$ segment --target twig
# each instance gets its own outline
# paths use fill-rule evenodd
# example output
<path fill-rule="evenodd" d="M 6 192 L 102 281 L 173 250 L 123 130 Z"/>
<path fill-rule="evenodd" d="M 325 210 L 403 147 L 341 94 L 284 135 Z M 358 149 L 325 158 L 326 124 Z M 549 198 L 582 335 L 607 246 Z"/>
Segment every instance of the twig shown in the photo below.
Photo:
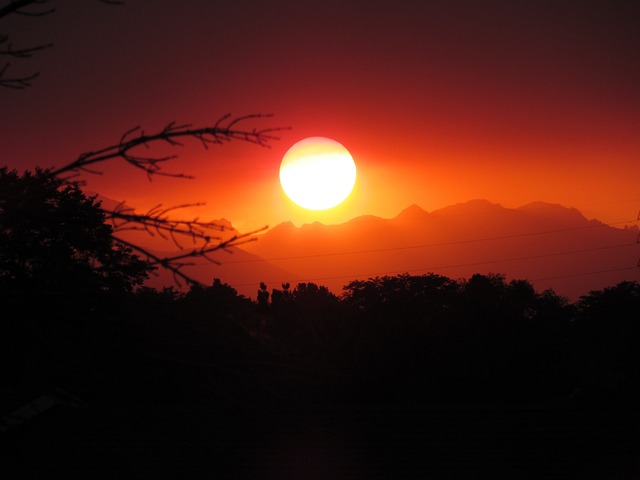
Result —
<path fill-rule="evenodd" d="M 106 215 L 106 219 L 111 221 L 115 233 L 129 230 L 144 231 L 153 237 L 157 235 L 165 240 L 171 238 L 174 244 L 180 249 L 184 248 L 178 241 L 177 236 L 189 237 L 193 242 L 202 241 L 207 245 L 214 241 L 219 241 L 220 237 L 211 235 L 211 231 L 222 232 L 230 228 L 212 221 L 201 221 L 197 218 L 190 220 L 178 220 L 170 218 L 169 214 L 180 209 L 203 205 L 198 203 L 181 205 L 165 208 L 160 204 L 152 208 L 144 214 L 138 214 L 122 203 L 113 210 L 103 210 Z"/>
<path fill-rule="evenodd" d="M 27 88 L 31 86 L 31 81 L 39 76 L 38 72 L 27 76 L 12 78 L 5 78 L 4 75 L 11 63 L 7 63 L 2 67 L 0 69 L 0 86 L 8 88 L 17 89 L 21 90 Z"/>
<path fill-rule="evenodd" d="M 272 118 L 272 114 L 253 114 L 233 118 L 229 115 L 225 115 L 212 126 L 196 128 L 189 124 L 177 125 L 173 121 L 164 127 L 161 131 L 153 134 L 147 134 L 139 127 L 135 127 L 125 132 L 117 144 L 96 151 L 83 153 L 74 161 L 62 167 L 51 171 L 51 175 L 58 176 L 71 172 L 80 172 L 97 173 L 87 168 L 92 165 L 117 158 L 122 159 L 130 165 L 145 172 L 149 178 L 157 175 L 181 178 L 193 178 L 187 174 L 162 171 L 163 164 L 178 157 L 174 155 L 154 157 L 137 155 L 132 152 L 138 147 L 145 147 L 149 148 L 151 144 L 163 143 L 172 147 L 183 145 L 180 139 L 189 138 L 197 140 L 207 149 L 210 145 L 219 145 L 232 140 L 240 140 L 268 148 L 270 141 L 279 139 L 273 133 L 288 129 L 281 127 L 257 129 L 235 129 L 237 124 L 253 119 Z"/>
<path fill-rule="evenodd" d="M 269 148 L 269 142 L 278 138 L 273 134 L 286 128 L 240 129 L 240 123 L 255 119 L 269 118 L 273 115 L 254 114 L 236 117 L 226 114 L 210 127 L 195 128 L 188 124 L 169 123 L 157 133 L 147 135 L 139 126 L 125 131 L 117 144 L 95 151 L 81 154 L 76 160 L 65 166 L 49 171 L 50 175 L 60 178 L 69 184 L 80 185 L 83 181 L 76 179 L 81 172 L 100 174 L 92 165 L 118 158 L 145 172 L 149 178 L 156 175 L 184 178 L 192 178 L 184 173 L 171 173 L 163 171 L 163 164 L 178 156 L 143 156 L 133 152 L 139 147 L 149 148 L 158 143 L 174 147 L 183 146 L 183 139 L 196 139 L 206 148 L 212 144 L 218 145 L 234 140 L 240 140 Z M 164 268 L 170 271 L 179 286 L 183 280 L 191 284 L 199 283 L 182 269 L 195 264 L 190 260 L 201 257 L 214 264 L 220 263 L 209 254 L 219 250 L 224 250 L 257 239 L 252 236 L 268 227 L 246 234 L 238 234 L 224 241 L 218 233 L 232 229 L 213 221 L 202 221 L 196 218 L 190 220 L 170 218 L 179 209 L 201 205 L 196 203 L 168 207 L 158 204 L 145 213 L 137 213 L 122 202 L 113 209 L 102 209 L 106 220 L 111 222 L 114 234 L 126 231 L 143 231 L 153 237 L 157 236 L 164 240 L 170 240 L 182 252 L 172 256 L 162 257 L 143 247 L 112 234 L 114 241 L 131 248 L 142 256 L 150 266 Z M 181 239 L 189 239 L 194 247 L 185 249 Z"/>
<path fill-rule="evenodd" d="M 159 266 L 166 269 L 172 273 L 175 282 L 181 287 L 180 279 L 189 284 L 204 286 L 203 284 L 183 271 L 184 268 L 194 265 L 194 263 L 185 261 L 186 259 L 203 258 L 214 264 L 221 264 L 217 261 L 208 255 L 219 250 L 230 251 L 227 249 L 250 242 L 257 240 L 254 235 L 268 228 L 264 228 L 243 234 L 239 234 L 217 244 L 193 249 L 187 252 L 172 256 L 162 257 L 139 245 L 127 241 L 119 237 L 113 236 L 114 241 L 128 247 L 142 255 L 151 267 Z"/>

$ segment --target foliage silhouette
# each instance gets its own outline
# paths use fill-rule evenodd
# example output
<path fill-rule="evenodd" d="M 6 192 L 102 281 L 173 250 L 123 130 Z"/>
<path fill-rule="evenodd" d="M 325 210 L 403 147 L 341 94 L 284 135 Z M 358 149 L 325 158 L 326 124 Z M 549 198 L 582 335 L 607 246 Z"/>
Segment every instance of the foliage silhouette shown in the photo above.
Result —
<path fill-rule="evenodd" d="M 306 283 L 267 292 L 267 284 L 261 285 L 262 299 L 254 302 L 236 294 L 231 287 L 215 281 L 211 287 L 195 287 L 186 295 L 171 301 L 171 294 L 161 293 L 163 310 L 185 325 L 207 325 L 219 333 L 216 348 L 227 353 L 225 364 L 240 365 L 237 380 L 252 382 L 260 375 L 260 402 L 287 401 L 336 401 L 363 404 L 371 402 L 442 402 L 467 403 L 585 401 L 598 398 L 623 399 L 637 398 L 638 382 L 637 325 L 625 311 L 601 307 L 606 300 L 629 307 L 637 306 L 638 283 L 625 283 L 585 297 L 576 305 L 548 290 L 538 294 L 527 280 L 506 281 L 501 275 L 475 275 L 471 279 L 455 281 L 438 275 L 401 276 L 355 281 L 346 286 L 340 299 L 321 286 Z M 228 346 L 244 344 L 242 352 L 231 353 Z M 601 317 L 600 310 L 615 314 L 616 319 Z M 256 400 L 257 390 L 247 397 Z M 173 302 L 176 309 L 166 308 Z"/>
<path fill-rule="evenodd" d="M 298 283 L 292 290 L 288 283 L 282 285 L 282 290 L 274 288 L 269 295 L 266 284 L 262 283 L 258 292 L 258 309 L 263 315 L 267 314 L 266 326 L 272 334 L 296 342 L 298 348 L 304 349 L 309 353 L 325 346 L 339 335 L 341 315 L 338 297 L 329 291 L 326 287 L 317 285 L 313 283 Z"/>
<path fill-rule="evenodd" d="M 440 400 L 471 401 L 517 398 L 539 399 L 547 395 L 559 395 L 552 387 L 563 383 L 556 377 L 564 375 L 562 368 L 565 326 L 570 314 L 565 301 L 551 292 L 538 295 L 529 283 L 521 280 L 507 283 L 501 275 L 474 275 L 469 280 L 457 282 L 434 274 L 422 276 L 403 275 L 353 282 L 345 287 L 344 301 L 356 307 L 361 324 L 361 340 L 360 363 L 369 370 L 375 364 L 379 370 L 377 374 L 389 378 L 389 388 L 379 394 L 394 397 L 400 394 L 412 400 Z M 370 378 L 369 383 L 379 388 L 386 383 Z M 398 385 L 412 385 L 412 389 L 400 391 Z"/>
<path fill-rule="evenodd" d="M 640 400 L 638 385 L 637 321 L 627 308 L 637 308 L 639 285 L 630 281 L 583 297 L 574 305 L 550 291 L 536 293 L 527 280 L 507 281 L 500 275 L 480 275 L 466 281 L 431 275 L 416 277 L 403 275 L 358 281 L 349 285 L 340 299 L 314 283 L 274 290 L 279 303 L 263 305 L 239 295 L 228 285 L 216 280 L 209 287 L 193 286 L 186 294 L 169 287 L 159 291 L 141 287 L 122 305 L 117 317 L 91 322 L 89 328 L 47 333 L 43 338 L 49 347 L 61 346 L 67 356 L 45 354 L 40 346 L 21 343 L 32 331 L 21 337 L 1 337 L 3 359 L 19 360 L 3 373 L 4 385 L 26 391 L 35 384 L 61 386 L 92 405 L 79 423 L 104 433 L 116 424 L 125 433 L 141 427 L 157 433 L 135 434 L 153 445 L 159 428 L 171 427 L 174 460 L 182 450 L 176 445 L 191 433 L 221 440 L 220 452 L 249 456 L 246 439 L 273 438 L 264 431 L 287 435 L 294 425 L 306 432 L 311 418 L 324 429 L 328 420 L 370 440 L 389 456 L 384 438 L 402 439 L 402 453 L 421 446 L 414 434 L 428 432 L 426 442 L 439 453 L 445 445 L 458 445 L 473 436 L 476 460 L 483 459 L 484 447 L 500 449 L 508 461 L 509 453 L 554 459 L 569 452 L 567 442 L 598 453 L 597 461 L 615 459 L 616 470 L 631 469 L 624 436 L 634 429 L 630 408 Z M 105 415 L 117 407 L 128 414 L 116 418 Z M 28 374 L 17 386 L 16 370 Z M 132 444 L 123 434 L 123 450 Z M 283 317 L 291 323 L 277 323 Z"/>
<path fill-rule="evenodd" d="M 26 298 L 41 298 L 45 302 L 63 302 L 68 308 L 82 304 L 89 307 L 99 296 L 130 293 L 146 279 L 153 268 L 133 254 L 132 248 L 114 242 L 111 226 L 106 223 L 105 215 L 95 197 L 88 197 L 76 186 L 65 182 L 41 170 L 21 174 L 0 167 L 0 289 L 5 309 L 11 304 L 24 308 L 30 305 Z"/>
<path fill-rule="evenodd" d="M 640 284 L 636 282 L 623 282 L 617 285 L 598 291 L 593 291 L 582 297 L 577 304 L 577 317 L 575 323 L 576 346 L 572 372 L 577 380 L 577 393 L 588 396 L 623 398 L 627 397 L 640 398 L 640 351 L 638 347 L 640 339 L 640 323 L 637 318 L 640 307 Z"/>

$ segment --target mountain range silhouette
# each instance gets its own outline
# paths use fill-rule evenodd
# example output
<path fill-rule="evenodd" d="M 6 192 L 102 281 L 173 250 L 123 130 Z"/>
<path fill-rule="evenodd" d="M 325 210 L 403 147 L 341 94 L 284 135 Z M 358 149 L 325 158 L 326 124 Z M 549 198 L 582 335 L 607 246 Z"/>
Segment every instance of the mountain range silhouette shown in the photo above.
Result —
<path fill-rule="evenodd" d="M 327 287 L 338 295 L 351 280 L 405 273 L 417 275 L 433 272 L 455 279 L 469 277 L 475 273 L 500 273 L 508 279 L 529 279 L 538 291 L 549 289 L 572 300 L 588 293 L 627 280 L 640 280 L 638 227 L 620 228 L 587 218 L 576 209 L 538 201 L 518 208 L 509 208 L 484 200 L 473 200 L 430 212 L 413 204 L 390 220 L 368 215 L 355 218 L 343 224 L 325 225 L 317 222 L 296 227 L 290 222 L 281 223 L 249 243 L 231 249 L 231 254 L 218 251 L 214 257 L 221 265 L 201 261 L 189 270 L 190 275 L 208 285 L 215 277 L 237 289 L 239 293 L 254 298 L 260 282 L 266 283 L 269 288 L 280 288 L 282 283 L 312 282 Z M 169 285 L 171 276 L 161 272 L 151 282 L 152 286 Z"/>

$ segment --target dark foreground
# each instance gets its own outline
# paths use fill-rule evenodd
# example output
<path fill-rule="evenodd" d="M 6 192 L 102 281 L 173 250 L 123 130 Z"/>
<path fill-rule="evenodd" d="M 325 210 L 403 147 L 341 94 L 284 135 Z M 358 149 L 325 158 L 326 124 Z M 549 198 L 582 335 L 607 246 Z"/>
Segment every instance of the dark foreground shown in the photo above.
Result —
<path fill-rule="evenodd" d="M 257 303 L 240 296 L 230 287 L 216 280 L 211 287 L 192 287 L 188 293 L 146 290 L 108 302 L 69 306 L 20 301 L 0 325 L 0 478 L 107 478 L 362 479 L 592 479 L 621 480 L 640 479 L 640 285 L 631 281 L 584 297 L 574 305 L 548 291 L 538 295 L 526 281 L 506 282 L 503 277 L 477 275 L 462 283 L 435 275 L 401 276 L 352 283 L 341 299 L 310 283 L 271 291 L 261 287 Z"/>
<path fill-rule="evenodd" d="M 137 406 L 99 409 L 59 405 L 1 436 L 2 458 L 0 474 L 1 478 L 121 478 L 131 477 L 156 478 L 350 479 L 407 478 L 491 478 L 640 479 L 639 410 L 630 404 L 570 406 L 548 405 L 418 406 L 318 406 L 228 409 L 224 410 L 200 407 L 153 407 Z"/>

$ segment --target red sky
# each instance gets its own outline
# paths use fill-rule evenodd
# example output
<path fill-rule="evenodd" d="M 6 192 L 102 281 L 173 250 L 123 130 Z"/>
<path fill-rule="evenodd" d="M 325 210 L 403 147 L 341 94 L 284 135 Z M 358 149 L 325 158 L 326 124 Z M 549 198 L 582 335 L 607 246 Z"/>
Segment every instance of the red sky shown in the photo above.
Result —
<path fill-rule="evenodd" d="M 101 177 L 87 177 L 87 188 L 142 209 L 161 203 L 207 202 L 207 206 L 187 213 L 206 218 L 226 218 L 243 231 L 286 221 L 340 223 L 365 213 L 390 218 L 414 203 L 429 211 L 479 197 L 513 208 L 539 199 L 580 209 L 587 217 L 613 222 L 635 219 L 640 208 L 640 3 L 633 1 L 348 1 L 250 1 L 236 2 L 131 0 L 121 7 L 92 2 L 55 2 L 56 14 L 39 18 L 13 17 L 2 22 L 16 47 L 51 42 L 55 47 L 13 65 L 14 72 L 42 72 L 26 91 L 0 90 L 3 164 L 20 169 L 65 164 L 83 152 L 116 143 L 124 131 L 139 124 L 149 133 L 171 121 L 205 125 L 225 114 L 274 113 L 275 117 L 248 126 L 291 126 L 269 150 L 241 143 L 204 151 L 198 145 L 178 151 L 180 159 L 167 168 L 195 175 L 197 180 L 156 179 L 150 184 L 142 174 L 114 162 Z M 306 136 L 327 136 L 343 143 L 352 152 L 359 172 L 354 193 L 344 204 L 326 213 L 306 212 L 290 203 L 279 186 L 278 170 L 281 157 L 292 144 Z"/>

